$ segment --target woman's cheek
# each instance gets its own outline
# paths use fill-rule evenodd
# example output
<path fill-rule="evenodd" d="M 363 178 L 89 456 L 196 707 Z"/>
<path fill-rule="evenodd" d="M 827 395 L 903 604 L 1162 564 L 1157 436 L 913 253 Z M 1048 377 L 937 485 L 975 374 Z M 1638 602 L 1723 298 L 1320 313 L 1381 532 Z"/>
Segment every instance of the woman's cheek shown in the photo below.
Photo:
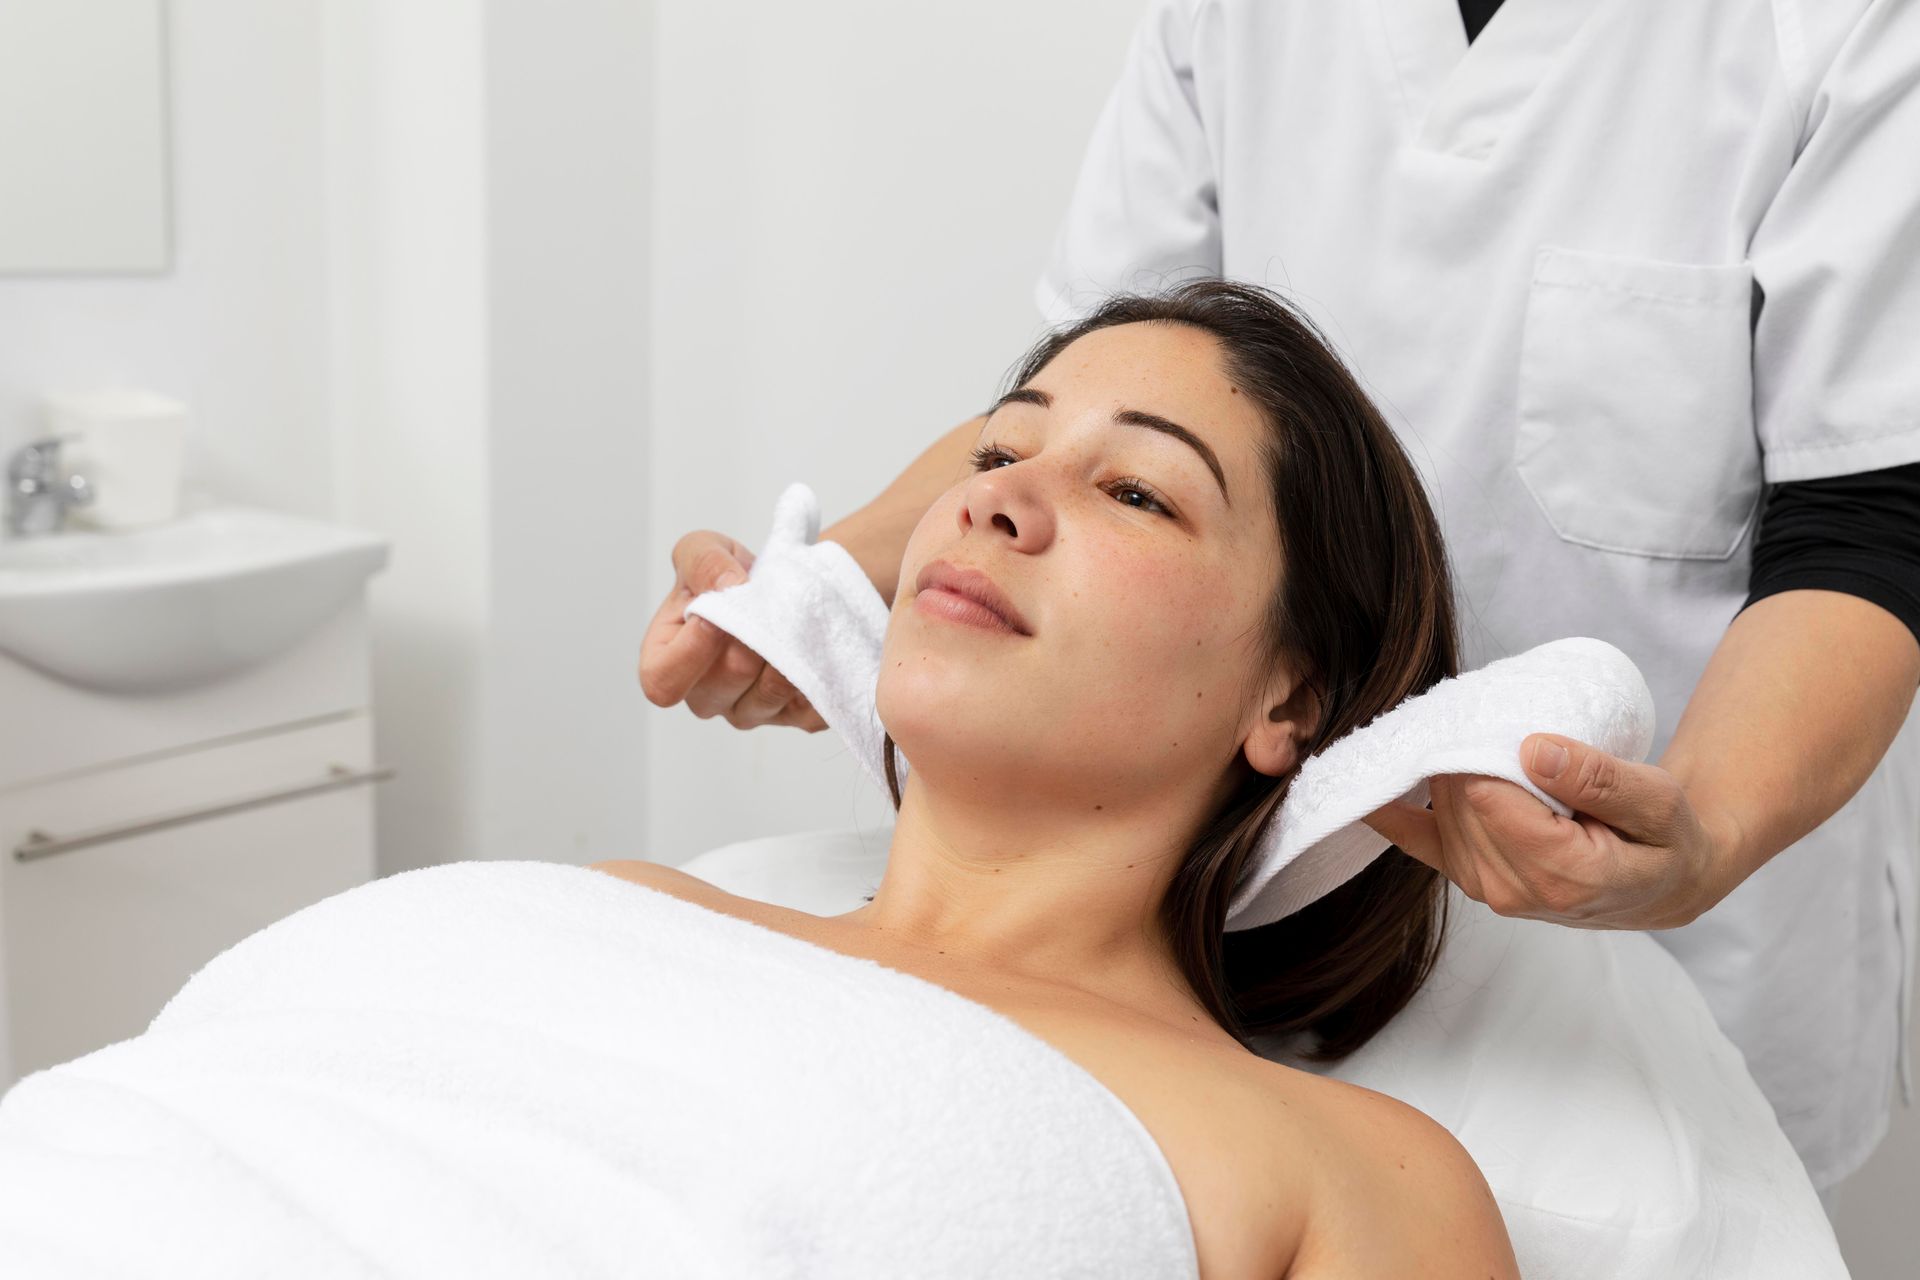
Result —
<path fill-rule="evenodd" d="M 931 556 L 923 547 L 930 530 L 939 527 L 941 507 L 950 500 L 943 498 L 935 503 L 923 516 L 910 534 L 903 552 L 899 575 L 899 587 L 910 588 L 920 569 Z"/>
<path fill-rule="evenodd" d="M 1213 638 L 1220 625 L 1220 584 L 1217 575 L 1159 557 L 1141 555 L 1114 560 L 1099 592 L 1107 622 L 1102 633 L 1132 650 L 1143 678 L 1153 678 L 1209 661 L 1209 649 L 1219 642 Z"/>
<path fill-rule="evenodd" d="M 1224 690 L 1237 686 L 1238 676 L 1258 628 L 1258 612 L 1251 608 L 1243 585 L 1233 575 L 1196 566 L 1188 572 L 1162 585 L 1162 599 L 1167 602 L 1166 648 L 1162 656 L 1164 671 L 1181 676 L 1192 689 Z"/>
<path fill-rule="evenodd" d="M 1205 647 L 1211 634 L 1227 619 L 1223 604 L 1232 598 L 1233 584 L 1229 576 L 1209 564 L 1189 562 L 1175 563 L 1161 558 L 1141 560 L 1128 574 L 1129 593 L 1144 602 L 1150 601 L 1165 634 L 1192 647 L 1195 640 Z"/>

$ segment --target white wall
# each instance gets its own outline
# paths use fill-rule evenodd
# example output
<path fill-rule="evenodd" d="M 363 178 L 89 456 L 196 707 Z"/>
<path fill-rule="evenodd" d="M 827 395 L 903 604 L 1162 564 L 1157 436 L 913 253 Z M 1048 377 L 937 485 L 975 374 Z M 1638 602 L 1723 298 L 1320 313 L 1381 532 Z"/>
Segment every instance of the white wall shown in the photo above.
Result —
<path fill-rule="evenodd" d="M 1920 1215 L 1916 1215 L 1916 1193 L 1920 1191 L 1920 1108 L 1902 1108 L 1896 1088 L 1891 1132 L 1867 1164 L 1842 1186 L 1834 1222 L 1848 1266 L 1856 1280 L 1910 1280 L 1920 1268 Z M 1920 1028 L 1914 1034 L 1914 1059 L 1920 1063 Z"/>
<path fill-rule="evenodd" d="M 326 145 L 307 159 L 325 174 L 330 305 L 327 314 L 337 520 L 379 532 L 391 540 L 390 565 L 370 582 L 376 758 L 397 771 L 376 793 L 377 841 L 381 873 L 483 856 L 484 679 L 492 597 L 488 491 L 484 25 L 478 0 L 329 0 L 325 32 Z"/>
<path fill-rule="evenodd" d="M 126 383 L 182 398 L 196 414 L 190 483 L 207 497 L 338 519 L 390 537 L 391 564 L 371 581 L 377 755 L 399 771 L 375 801 L 382 872 L 482 856 L 592 860 L 644 851 L 647 710 L 635 677 L 639 635 L 651 608 L 640 580 L 646 529 L 649 6 L 624 0 L 579 1 L 565 10 L 473 0 L 172 0 L 168 13 L 173 269 L 160 275 L 0 277 L 0 455 L 39 433 L 38 398 L 47 391 Z"/>
<path fill-rule="evenodd" d="M 643 585 L 651 603 L 672 585 L 670 547 L 686 531 L 715 527 L 757 548 L 779 490 L 798 478 L 820 495 L 824 527 L 870 499 L 935 437 L 986 406 L 1006 369 L 1040 330 L 1031 295 L 1095 117 L 1117 72 L 1139 4 L 1086 0 L 1038 5 L 1012 0 L 894 4 L 855 1 L 737 6 L 663 0 L 657 4 L 651 528 Z M 678 708 L 653 711 L 649 856 L 674 864 L 717 844 L 776 831 L 886 822 L 892 810 L 829 736 L 771 727 L 744 733 Z"/>
<path fill-rule="evenodd" d="M 481 857 L 583 862 L 635 853 L 645 845 L 646 725 L 635 669 L 648 603 L 633 585 L 645 535 L 650 11 L 627 0 L 581 0 L 563 9 L 483 0 L 336 0 L 330 8 L 328 172 L 339 517 L 393 538 L 392 566 L 373 582 L 377 754 L 399 772 L 380 794 L 378 829 L 382 872 Z"/>
<path fill-rule="evenodd" d="M 491 558 L 483 786 L 485 856 L 579 862 L 643 855 L 645 848 L 648 704 L 637 681 L 639 638 L 654 606 L 642 589 L 649 491 L 648 384 L 649 117 L 653 84 L 650 6 L 630 0 L 574 0 L 562 6 L 491 0 L 486 5 L 488 431 Z"/>
<path fill-rule="evenodd" d="M 190 486 L 236 500 L 318 517 L 331 512 L 324 188 L 319 158 L 323 131 L 322 0 L 171 0 L 167 33 L 173 267 L 167 274 L 0 276 L 0 456 L 41 433 L 40 398 L 48 392 L 118 385 L 147 387 L 186 402 L 196 415 L 188 462 Z"/>

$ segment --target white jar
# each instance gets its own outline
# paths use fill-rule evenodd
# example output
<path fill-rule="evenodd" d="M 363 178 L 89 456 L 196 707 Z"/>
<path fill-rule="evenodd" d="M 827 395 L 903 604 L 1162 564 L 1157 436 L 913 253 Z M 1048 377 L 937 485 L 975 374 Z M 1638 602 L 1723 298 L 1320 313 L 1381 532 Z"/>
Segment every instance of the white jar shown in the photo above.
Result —
<path fill-rule="evenodd" d="M 178 518 L 189 411 L 185 405 L 147 390 L 115 389 L 47 396 L 45 406 L 48 434 L 65 438 L 60 454 L 62 471 L 86 477 L 93 495 L 90 503 L 68 508 L 69 523 L 102 530 L 131 528 L 167 522 Z"/>

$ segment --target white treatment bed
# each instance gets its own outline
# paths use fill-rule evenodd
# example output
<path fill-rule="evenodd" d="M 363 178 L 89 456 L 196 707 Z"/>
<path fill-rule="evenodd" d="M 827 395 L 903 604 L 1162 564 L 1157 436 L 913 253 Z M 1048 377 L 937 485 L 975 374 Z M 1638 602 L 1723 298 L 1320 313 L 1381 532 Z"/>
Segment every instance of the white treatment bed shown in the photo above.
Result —
<path fill-rule="evenodd" d="M 1523 1275 L 1532 1280 L 1807 1280 L 1847 1276 L 1832 1229 L 1802 1165 L 1732 1042 L 1720 1031 L 1690 978 L 1668 952 L 1643 933 L 1576 929 L 1502 917 L 1453 889 L 1447 939 L 1436 971 L 1409 1006 L 1362 1050 L 1330 1068 L 1298 1061 L 1283 1042 L 1260 1042 L 1262 1056 L 1376 1089 L 1415 1106 L 1447 1127 L 1475 1158 L 1499 1202 Z M 732 893 L 820 914 L 850 911 L 880 882 L 888 847 L 888 828 L 779 835 L 715 848 L 680 866 Z"/>

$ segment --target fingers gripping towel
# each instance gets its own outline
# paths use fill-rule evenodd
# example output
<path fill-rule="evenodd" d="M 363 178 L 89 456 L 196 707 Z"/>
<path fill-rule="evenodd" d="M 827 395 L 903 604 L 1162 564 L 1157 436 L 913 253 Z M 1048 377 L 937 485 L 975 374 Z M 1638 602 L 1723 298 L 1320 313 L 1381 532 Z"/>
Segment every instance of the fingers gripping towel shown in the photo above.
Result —
<path fill-rule="evenodd" d="M 1329 744 L 1304 763 L 1235 889 L 1225 926 L 1231 931 L 1269 924 L 1315 901 L 1357 874 L 1391 845 L 1362 819 L 1394 799 L 1426 804 L 1430 777 L 1449 773 L 1493 776 L 1518 784 L 1563 817 L 1573 812 L 1530 781 L 1519 759 L 1520 743 L 1532 733 L 1556 733 L 1633 762 L 1644 761 L 1654 737 L 1655 711 L 1651 692 L 1634 662 L 1618 648 L 1591 636 L 1551 641 L 1440 682 Z M 888 607 L 850 554 L 835 543 L 818 543 L 819 501 L 807 485 L 794 482 L 776 503 L 772 528 L 744 583 L 698 596 L 687 606 L 751 648 L 797 687 L 884 789 L 883 734 L 875 698 Z"/>
<path fill-rule="evenodd" d="M 849 552 L 837 543 L 817 541 L 820 521 L 818 499 L 806 484 L 793 483 L 776 502 L 769 535 L 750 568 L 747 582 L 697 596 L 684 610 L 688 617 L 703 617 L 749 647 L 804 694 L 831 728 L 845 740 L 875 783 L 884 791 L 883 732 L 875 707 L 876 688 L 889 612 L 885 601 Z"/>
<path fill-rule="evenodd" d="M 1535 785 L 1521 765 L 1519 746 L 1530 733 L 1557 733 L 1634 762 L 1643 761 L 1651 745 L 1655 714 L 1652 694 L 1635 664 L 1615 646 L 1588 636 L 1553 641 L 1442 681 L 1340 738 L 1303 762 L 1284 803 L 1273 818 L 1229 905 L 1228 930 L 1258 927 L 1296 911 L 1348 881 L 1391 844 L 1360 819 L 1395 799 L 1426 804 L 1429 778 L 1446 773 L 1487 775 L 1516 782 L 1564 818 L 1573 810 Z"/>

